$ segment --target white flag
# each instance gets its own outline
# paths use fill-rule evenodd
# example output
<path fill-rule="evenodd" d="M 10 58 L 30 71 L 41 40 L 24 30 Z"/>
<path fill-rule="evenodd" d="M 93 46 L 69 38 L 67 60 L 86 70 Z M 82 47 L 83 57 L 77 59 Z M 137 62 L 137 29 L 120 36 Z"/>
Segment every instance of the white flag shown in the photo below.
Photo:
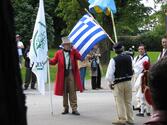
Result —
<path fill-rule="evenodd" d="M 37 15 L 34 29 L 33 33 L 32 42 L 30 48 L 29 59 L 30 57 L 30 63 L 33 67 L 32 66 L 32 70 L 36 75 L 37 79 L 38 87 L 39 92 L 44 95 L 45 93 L 45 84 L 47 81 L 47 55 L 48 49 L 47 40 L 46 25 L 45 20 L 44 5 L 43 0 L 38 0 L 40 1 L 39 6 L 38 12 Z"/>

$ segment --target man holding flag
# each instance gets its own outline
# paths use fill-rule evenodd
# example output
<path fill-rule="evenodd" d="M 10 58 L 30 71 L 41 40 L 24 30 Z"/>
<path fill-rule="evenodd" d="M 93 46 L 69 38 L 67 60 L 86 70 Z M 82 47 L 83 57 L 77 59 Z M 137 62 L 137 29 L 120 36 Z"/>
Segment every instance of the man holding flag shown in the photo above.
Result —
<path fill-rule="evenodd" d="M 83 90 L 79 73 L 78 67 L 77 60 L 83 60 L 93 47 L 95 45 L 99 42 L 107 37 L 106 33 L 104 32 L 100 26 L 96 24 L 90 16 L 86 14 L 79 21 L 74 27 L 68 37 L 62 37 L 62 42 L 61 47 L 62 49 L 57 51 L 52 59 L 49 60 L 50 64 L 53 65 L 58 64 L 58 68 L 54 90 L 54 94 L 57 95 L 63 96 L 63 102 L 64 110 L 61 114 L 68 114 L 69 112 L 68 99 L 69 97 L 71 107 L 72 109 L 72 114 L 76 115 L 80 115 L 78 111 L 77 110 L 77 101 L 76 90 L 80 90 L 81 93 Z"/>
<path fill-rule="evenodd" d="M 32 72 L 34 72 L 37 78 L 38 88 L 38 89 L 41 94 L 45 94 L 45 84 L 47 81 L 47 59 L 48 47 L 47 42 L 46 25 L 45 20 L 44 7 L 43 0 L 38 0 L 40 1 L 39 6 L 39 7 L 36 20 L 34 29 L 33 33 L 32 42 L 30 48 L 29 56 L 30 60 L 30 67 L 32 67 Z"/>
<path fill-rule="evenodd" d="M 79 72 L 77 61 L 81 59 L 81 56 L 76 49 L 72 48 L 71 43 L 68 38 L 69 37 L 62 37 L 62 44 L 61 44 L 63 49 L 58 50 L 55 54 L 53 58 L 49 60 L 50 64 L 53 65 L 58 64 L 58 69 L 57 73 L 56 78 L 54 89 L 54 94 L 57 95 L 63 96 L 63 102 L 64 110 L 62 113 L 63 115 L 69 113 L 69 109 L 68 100 L 69 98 L 71 109 L 72 107 L 72 114 L 76 115 L 80 115 L 80 114 L 77 110 L 77 99 L 76 90 L 80 90 L 81 93 L 83 90 L 80 77 Z"/>

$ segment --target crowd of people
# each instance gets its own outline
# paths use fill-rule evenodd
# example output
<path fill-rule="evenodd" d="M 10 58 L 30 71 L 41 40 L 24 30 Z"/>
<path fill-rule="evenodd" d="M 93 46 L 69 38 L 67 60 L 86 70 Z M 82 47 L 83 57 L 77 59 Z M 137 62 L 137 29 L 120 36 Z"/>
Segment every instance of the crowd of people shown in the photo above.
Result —
<path fill-rule="evenodd" d="M 120 43 L 116 43 L 113 47 L 114 50 L 117 55 L 117 56 L 111 59 L 107 69 L 106 78 L 109 84 L 109 87 L 112 89 L 115 100 L 117 112 L 117 118 L 116 120 L 111 123 L 113 124 L 134 124 L 134 121 L 133 110 L 139 110 L 139 114 L 138 112 L 135 116 L 144 117 L 146 112 L 146 116 L 151 116 L 151 119 L 147 122 L 144 124 L 153 125 L 163 125 L 167 124 L 167 115 L 166 104 L 164 100 L 163 99 L 163 95 L 165 94 L 165 90 L 167 87 L 166 83 L 165 85 L 166 77 L 165 72 L 167 72 L 167 69 L 165 68 L 167 64 L 166 49 L 167 51 L 167 36 L 166 36 L 161 39 L 162 48 L 163 48 L 155 64 L 151 64 L 150 58 L 147 53 L 146 48 L 143 43 L 138 46 L 138 53 L 136 57 L 131 56 L 131 54 L 124 52 L 124 48 L 122 44 Z M 136 92 L 135 93 L 135 97 L 133 102 L 132 100 L 132 91 Z M 133 109 L 132 106 L 132 101 L 133 103 Z M 151 67 L 150 69 L 150 65 L 152 65 Z"/>
<path fill-rule="evenodd" d="M 146 48 L 144 44 L 140 44 L 138 47 L 138 53 L 135 57 L 134 46 L 127 51 L 125 51 L 122 43 L 117 43 L 113 46 L 116 56 L 111 59 L 109 63 L 105 77 L 109 84 L 108 84 L 113 93 L 115 100 L 117 112 L 117 118 L 111 123 L 116 124 L 135 124 L 133 110 L 139 110 L 139 112 L 135 115 L 139 117 L 149 116 L 153 116 L 154 112 L 154 99 L 156 95 L 148 95 L 153 91 L 151 90 L 159 91 L 154 88 L 152 89 L 148 89 L 148 86 L 154 87 L 154 82 L 157 82 L 156 79 L 152 78 L 151 76 L 157 75 L 154 68 L 156 68 L 160 65 L 165 65 L 164 63 L 166 59 L 165 57 L 167 54 L 167 36 L 163 37 L 161 42 L 162 46 L 162 51 L 158 57 L 156 64 L 152 66 L 149 55 L 147 53 Z M 102 89 L 101 84 L 101 67 L 100 60 L 101 54 L 99 49 L 98 44 L 94 46 L 90 53 L 88 54 L 84 60 L 81 60 L 81 55 L 72 47 L 71 43 L 67 37 L 62 37 L 61 49 L 56 52 L 53 58 L 49 60 L 50 65 L 54 65 L 58 64 L 58 68 L 55 82 L 54 91 L 55 95 L 63 96 L 63 104 L 64 110 L 62 113 L 63 115 L 69 113 L 69 108 L 68 99 L 72 110 L 72 114 L 76 115 L 80 115 L 77 109 L 77 96 L 76 91 L 78 90 L 81 92 L 86 90 L 85 81 L 86 71 L 89 66 L 91 73 L 91 85 L 92 89 Z M 26 91 L 31 83 L 31 89 L 35 89 L 36 78 L 35 74 L 31 70 L 29 55 L 28 57 L 31 41 L 31 39 L 23 54 L 22 50 L 24 46 L 19 35 L 16 35 L 16 42 L 17 40 L 20 67 L 22 67 L 22 56 L 25 60 L 26 74 L 24 88 Z M 151 100 L 146 98 L 149 96 L 153 96 L 151 102 L 148 102 Z M 135 92 L 135 98 L 132 98 L 133 92 Z M 160 111 L 160 115 L 164 115 L 164 112 Z M 150 124 L 154 119 L 146 123 L 146 124 Z M 164 118 L 159 118 L 164 121 Z M 158 114 L 160 109 L 155 109 L 158 110 Z M 158 81 L 158 82 L 162 82 L 162 80 Z"/>
<path fill-rule="evenodd" d="M 167 73 L 167 36 L 162 38 L 162 46 L 163 48 L 155 64 L 150 64 L 150 59 L 146 53 L 145 46 L 141 44 L 138 48 L 140 54 L 134 59 L 130 55 L 134 53 L 128 54 L 124 52 L 124 48 L 122 44 L 118 43 L 113 46 L 114 50 L 117 55 L 110 60 L 107 71 L 106 78 L 112 91 L 116 102 L 117 116 L 116 121 L 113 121 L 113 124 L 133 124 L 135 123 L 133 115 L 132 100 L 132 93 L 133 87 L 137 93 L 136 94 L 140 93 L 136 100 L 137 104 L 134 105 L 134 109 L 140 109 L 138 116 L 145 116 L 144 108 L 149 104 L 152 108 L 152 112 L 145 112 L 151 115 L 150 119 L 143 124 L 150 125 L 167 125 L 167 103 L 164 96 L 166 95 L 167 85 L 166 83 L 167 79 L 166 75 Z M 14 17 L 12 12 L 13 10 L 11 5 L 9 1 L 3 0 L 0 5 L 2 6 L 1 9 L 2 13 L 1 31 L 3 38 L 7 46 L 1 46 L 2 57 L 1 61 L 3 65 L 1 65 L 1 72 L 2 76 L 1 83 L 3 83 L 1 89 L 2 94 L 1 113 L 2 124 L 8 124 L 27 125 L 27 108 L 25 105 L 25 97 L 21 89 L 21 79 L 18 67 L 22 68 L 22 59 L 24 55 L 28 60 L 28 47 L 24 54 L 23 54 L 22 49 L 24 49 L 24 45 L 21 41 L 20 35 L 16 35 L 17 46 L 18 50 L 18 57 L 16 54 L 16 47 L 14 43 L 13 45 L 14 39 Z M 51 65 L 58 64 L 58 70 L 57 74 L 56 83 L 60 82 L 62 84 L 55 84 L 55 95 L 62 95 L 64 99 L 63 100 L 64 110 L 62 114 L 69 114 L 68 97 L 72 108 L 72 114 L 76 115 L 80 115 L 77 109 L 77 105 L 76 90 L 83 91 L 83 86 L 84 82 L 81 84 L 80 76 L 77 64 L 77 60 L 80 60 L 81 58 L 79 54 L 75 49 L 71 49 L 71 44 L 67 38 L 62 38 L 62 43 L 63 49 L 56 52 L 54 57 L 51 59 L 49 61 Z M 139 69 L 140 73 L 134 69 L 134 65 L 138 63 L 141 67 L 135 67 Z M 30 73 L 32 65 L 28 65 L 26 71 Z M 93 57 L 88 57 L 92 64 L 91 63 L 93 71 Z M 99 87 L 97 83 L 94 87 L 92 84 L 92 88 Z M 124 62 L 127 65 L 125 66 L 120 65 Z M 17 59 L 14 58 L 19 57 L 19 63 Z M 102 55 L 98 54 L 98 58 Z M 59 78 L 64 77 L 61 79 Z"/>
<path fill-rule="evenodd" d="M 33 89 L 35 90 L 36 89 L 35 86 L 37 79 L 36 80 L 36 75 L 31 71 L 32 67 L 32 65 L 30 63 L 29 53 L 30 49 L 30 45 L 32 41 L 32 40 L 31 38 L 26 46 L 25 47 L 22 41 L 21 42 L 21 37 L 18 33 L 16 36 L 17 47 L 19 60 L 19 64 L 20 68 L 24 67 L 21 65 L 23 65 L 23 61 L 22 61 L 24 57 L 25 62 L 24 60 L 24 65 L 26 69 L 25 75 L 24 86 L 24 90 L 27 90 L 29 87 L 30 84 L 32 90 Z"/>

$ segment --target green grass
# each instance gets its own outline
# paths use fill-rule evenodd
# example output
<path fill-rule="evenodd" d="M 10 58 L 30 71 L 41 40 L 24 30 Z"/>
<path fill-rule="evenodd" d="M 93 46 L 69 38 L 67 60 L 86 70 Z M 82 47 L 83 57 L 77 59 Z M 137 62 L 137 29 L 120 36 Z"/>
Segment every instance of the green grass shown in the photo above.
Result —
<path fill-rule="evenodd" d="M 150 58 L 151 64 L 154 64 L 157 60 L 158 56 L 160 52 L 147 52 L 147 54 L 148 54 Z M 112 50 L 110 56 L 111 54 L 111 58 L 115 56 L 116 55 Z M 138 53 L 139 52 L 135 52 L 135 57 Z"/>
<path fill-rule="evenodd" d="M 157 58 L 158 58 L 159 52 L 148 52 L 149 58 L 150 56 L 151 62 L 152 64 L 156 62 Z M 50 66 L 50 77 L 52 83 L 55 79 L 55 75 L 57 70 L 57 65 L 55 66 Z M 24 83 L 25 77 L 25 70 L 26 70 L 24 66 L 24 64 L 21 70 L 22 78 Z M 103 77 L 106 73 L 107 67 L 107 65 L 102 65 L 102 75 Z M 55 55 L 53 54 L 57 51 L 54 49 L 50 49 L 49 52 L 49 57 L 51 58 Z M 90 72 L 90 68 L 87 68 L 86 79 L 90 79 L 90 75 L 91 77 Z M 111 58 L 115 56 L 115 54 L 112 50 L 111 53 Z M 136 51 L 135 56 L 137 53 Z"/>
<path fill-rule="evenodd" d="M 150 58 L 151 64 L 153 64 L 157 61 L 158 55 L 159 57 L 160 52 L 148 52 L 148 54 Z"/>

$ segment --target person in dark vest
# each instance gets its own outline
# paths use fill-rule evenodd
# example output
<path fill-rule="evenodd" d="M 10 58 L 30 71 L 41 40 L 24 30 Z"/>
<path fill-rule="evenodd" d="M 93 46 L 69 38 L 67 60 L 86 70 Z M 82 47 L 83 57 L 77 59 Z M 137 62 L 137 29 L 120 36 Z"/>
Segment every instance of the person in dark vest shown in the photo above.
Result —
<path fill-rule="evenodd" d="M 117 56 L 111 59 L 109 64 L 108 67 L 106 75 L 106 80 L 108 81 L 109 85 L 109 86 L 113 91 L 114 96 L 115 100 L 117 113 L 117 118 L 111 123 L 114 124 L 134 124 L 134 120 L 132 106 L 132 93 L 131 78 L 133 73 L 132 68 L 132 60 L 131 56 L 127 55 L 123 52 L 124 50 L 124 46 L 120 43 L 116 43 L 113 47 L 114 50 L 117 55 Z"/>
<path fill-rule="evenodd" d="M 163 47 L 161 52 L 160 55 L 159 55 L 157 60 L 159 60 L 164 57 L 167 56 L 167 36 L 165 36 L 161 39 L 161 43 L 162 47 Z"/>

